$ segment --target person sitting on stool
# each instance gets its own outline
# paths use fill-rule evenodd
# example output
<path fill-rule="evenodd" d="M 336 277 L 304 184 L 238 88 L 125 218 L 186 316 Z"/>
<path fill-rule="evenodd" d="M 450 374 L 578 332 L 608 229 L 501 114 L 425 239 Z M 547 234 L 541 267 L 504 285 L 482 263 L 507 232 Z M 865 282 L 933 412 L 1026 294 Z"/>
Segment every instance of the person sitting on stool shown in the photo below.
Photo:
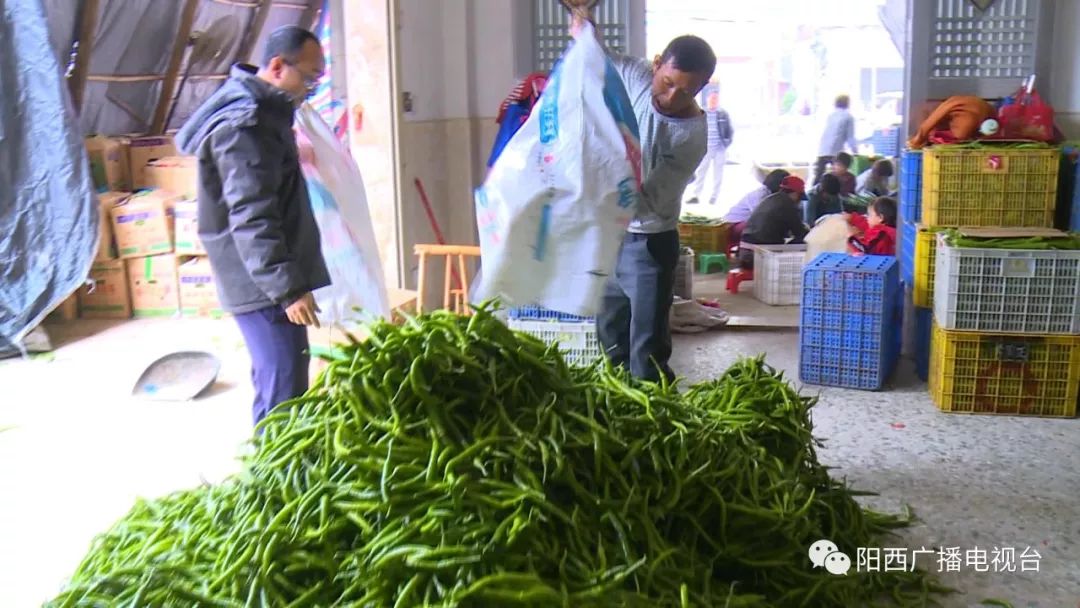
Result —
<path fill-rule="evenodd" d="M 743 231 L 738 256 L 739 267 L 745 270 L 753 270 L 754 250 L 743 246 L 742 243 L 760 245 L 801 244 L 808 231 L 803 221 L 800 205 L 805 189 L 805 182 L 797 176 L 790 175 L 781 181 L 780 191 L 765 198 L 752 213 Z"/>

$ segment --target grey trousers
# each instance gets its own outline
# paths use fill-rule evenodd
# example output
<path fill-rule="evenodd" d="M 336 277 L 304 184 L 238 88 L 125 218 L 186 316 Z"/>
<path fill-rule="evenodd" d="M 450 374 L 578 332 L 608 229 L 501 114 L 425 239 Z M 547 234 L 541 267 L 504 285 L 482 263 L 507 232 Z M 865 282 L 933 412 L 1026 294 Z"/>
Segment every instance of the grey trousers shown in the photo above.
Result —
<path fill-rule="evenodd" d="M 598 339 L 607 356 L 615 366 L 628 367 L 633 376 L 643 380 L 658 381 L 662 375 L 672 380 L 675 376 L 669 365 L 672 347 L 669 319 L 672 304 L 676 268 L 679 256 L 679 238 L 677 230 L 649 235 L 626 233 L 619 255 L 615 275 L 608 280 L 597 321 Z"/>

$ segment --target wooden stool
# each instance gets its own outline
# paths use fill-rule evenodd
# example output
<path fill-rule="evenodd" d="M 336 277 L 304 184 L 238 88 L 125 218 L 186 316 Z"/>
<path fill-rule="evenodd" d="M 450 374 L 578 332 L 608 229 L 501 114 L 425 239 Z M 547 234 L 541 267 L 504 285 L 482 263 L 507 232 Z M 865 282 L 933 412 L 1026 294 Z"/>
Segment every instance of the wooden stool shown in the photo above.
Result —
<path fill-rule="evenodd" d="M 476 246 L 468 246 L 425 244 L 416 244 L 413 250 L 418 257 L 419 264 L 417 290 L 416 312 L 422 314 L 425 290 L 427 256 L 445 256 L 445 271 L 443 297 L 443 307 L 458 314 L 471 315 L 471 310 L 468 304 L 469 283 L 465 257 L 480 257 L 480 248 Z M 457 278 L 457 289 L 452 286 L 452 278 Z M 456 267 L 454 263 L 455 257 L 457 262 Z"/>

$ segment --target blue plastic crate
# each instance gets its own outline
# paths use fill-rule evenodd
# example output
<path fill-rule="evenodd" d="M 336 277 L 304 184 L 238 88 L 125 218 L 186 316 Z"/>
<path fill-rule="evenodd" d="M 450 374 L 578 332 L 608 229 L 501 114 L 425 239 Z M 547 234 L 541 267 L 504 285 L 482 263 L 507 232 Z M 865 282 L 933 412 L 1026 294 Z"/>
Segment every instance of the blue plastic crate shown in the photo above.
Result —
<path fill-rule="evenodd" d="M 911 353 L 915 362 L 915 369 L 917 377 L 923 381 L 927 381 L 929 370 L 932 328 L 933 320 L 932 309 L 926 308 L 915 308 L 915 328 Z"/>
<path fill-rule="evenodd" d="M 899 201 L 900 215 L 904 223 L 918 224 L 921 220 L 922 194 L 922 150 L 905 150 L 901 156 Z"/>
<path fill-rule="evenodd" d="M 1072 201 L 1070 220 L 1070 230 L 1075 231 L 1080 231 L 1080 163 L 1077 163 L 1075 171 L 1075 179 L 1073 188 Z"/>
<path fill-rule="evenodd" d="M 592 317 L 584 317 L 551 310 L 537 306 L 521 306 L 523 307 L 512 308 L 508 310 L 508 317 L 512 320 L 543 320 L 569 323 L 590 322 L 594 320 Z"/>
<path fill-rule="evenodd" d="M 897 127 L 890 127 L 878 130 L 872 134 L 870 142 L 874 150 L 874 154 L 880 156 L 895 157 L 899 151 L 900 143 L 900 129 Z"/>
<path fill-rule="evenodd" d="M 901 226 L 900 231 L 900 245 L 898 251 L 898 258 L 900 265 L 900 271 L 902 280 L 909 285 L 914 285 L 914 274 L 915 250 L 918 228 L 917 224 L 910 222 L 904 221 Z"/>
<path fill-rule="evenodd" d="M 851 256 L 834 252 L 819 256 L 804 268 L 800 333 L 800 378 L 804 383 L 870 390 L 880 390 L 895 367 L 900 353 L 902 302 L 898 261 L 890 256 Z"/>

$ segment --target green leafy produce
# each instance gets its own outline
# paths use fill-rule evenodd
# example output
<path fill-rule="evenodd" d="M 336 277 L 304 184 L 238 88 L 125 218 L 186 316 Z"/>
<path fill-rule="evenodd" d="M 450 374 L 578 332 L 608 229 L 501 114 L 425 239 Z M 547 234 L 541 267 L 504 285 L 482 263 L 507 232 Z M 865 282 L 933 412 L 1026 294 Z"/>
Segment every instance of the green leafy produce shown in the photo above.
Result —
<path fill-rule="evenodd" d="M 682 215 L 679 221 L 683 224 L 709 226 L 717 226 L 725 223 L 722 218 L 711 218 L 690 213 L 687 213 Z"/>
<path fill-rule="evenodd" d="M 485 308 L 469 319 L 439 312 L 398 325 L 372 325 L 369 338 L 333 350 L 329 366 L 306 396 L 278 407 L 264 422 L 242 473 L 226 482 L 140 502 L 96 542 L 52 606 L 495 607 L 851 607 L 887 599 L 903 606 L 922 606 L 939 587 L 922 571 L 833 575 L 811 566 L 807 549 L 818 539 L 829 538 L 854 559 L 857 547 L 883 546 L 883 536 L 910 520 L 860 509 L 855 493 L 817 461 L 809 416 L 815 400 L 800 395 L 760 358 L 742 360 L 717 379 L 679 392 L 673 385 L 636 383 L 608 367 L 570 368 L 555 348 L 508 330 Z"/>
<path fill-rule="evenodd" d="M 941 231 L 946 233 L 946 242 L 950 245 L 958 247 L 965 247 L 995 249 L 1040 250 L 1080 250 L 1080 233 L 1070 233 L 1066 236 L 1060 237 L 989 238 L 973 237 L 964 235 L 961 231 L 954 229 Z"/>

